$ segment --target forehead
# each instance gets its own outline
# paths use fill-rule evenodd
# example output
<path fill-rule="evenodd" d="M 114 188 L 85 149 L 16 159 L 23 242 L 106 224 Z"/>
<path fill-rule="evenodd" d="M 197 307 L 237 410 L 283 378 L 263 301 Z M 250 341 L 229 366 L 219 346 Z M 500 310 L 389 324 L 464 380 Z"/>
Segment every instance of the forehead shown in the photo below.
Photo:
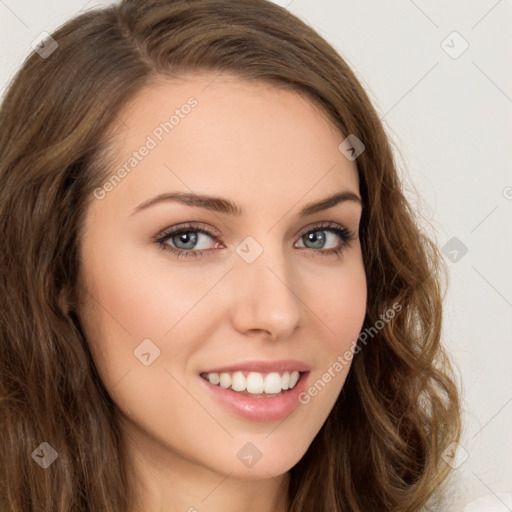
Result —
<path fill-rule="evenodd" d="M 118 198 L 144 199 L 147 194 L 161 192 L 166 188 L 237 197 L 253 196 L 298 199 L 309 191 L 308 201 L 339 189 L 358 191 L 357 169 L 354 162 L 348 161 L 337 148 L 344 137 L 317 106 L 303 95 L 263 82 L 249 82 L 231 75 L 209 73 L 183 76 L 175 79 L 162 79 L 144 88 L 119 114 L 116 128 L 116 157 L 111 172 L 125 167 L 123 182 L 114 192 Z"/>

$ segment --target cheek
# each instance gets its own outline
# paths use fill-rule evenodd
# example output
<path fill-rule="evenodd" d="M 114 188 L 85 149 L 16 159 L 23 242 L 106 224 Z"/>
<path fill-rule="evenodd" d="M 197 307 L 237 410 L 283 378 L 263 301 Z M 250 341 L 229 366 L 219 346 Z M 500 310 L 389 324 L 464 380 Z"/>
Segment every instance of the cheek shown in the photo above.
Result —
<path fill-rule="evenodd" d="M 332 351 L 346 350 L 357 338 L 364 322 L 367 302 L 367 285 L 364 267 L 361 260 L 354 258 L 336 273 L 332 272 L 324 280 L 323 293 L 318 293 L 316 309 L 321 312 L 320 317 L 325 327 L 327 348 Z"/>
<path fill-rule="evenodd" d="M 367 284 L 363 263 L 358 253 L 341 267 L 339 272 L 330 272 L 329 279 L 323 279 L 325 293 L 316 295 L 316 303 L 310 307 L 315 311 L 320 311 L 321 324 L 320 328 L 324 335 L 317 340 L 316 357 L 319 364 L 311 378 L 310 385 L 304 400 L 310 410 L 316 409 L 315 413 L 320 417 L 326 417 L 334 404 L 342 388 L 352 364 L 356 342 L 363 325 L 366 312 L 367 298 Z"/>
<path fill-rule="evenodd" d="M 83 268 L 88 300 L 80 309 L 80 319 L 102 382 L 122 412 L 137 423 L 146 426 L 148 418 L 154 418 L 155 428 L 163 431 L 171 425 L 174 432 L 187 432 L 187 415 L 176 415 L 176 411 L 183 411 L 190 407 L 190 397 L 179 384 L 183 379 L 188 356 L 196 349 L 193 342 L 196 333 L 190 330 L 190 321 L 194 322 L 194 305 L 211 285 L 191 286 L 194 281 L 193 271 L 169 271 L 166 277 L 162 277 L 162 265 L 158 266 L 148 258 L 138 257 L 136 253 L 110 246 L 90 256 Z"/>
<path fill-rule="evenodd" d="M 352 364 L 356 342 L 365 318 L 367 295 L 366 278 L 363 265 L 356 260 L 353 265 L 349 265 L 338 273 L 331 273 L 331 279 L 326 282 L 325 293 L 318 296 L 316 305 L 311 307 L 323 312 L 319 316 L 322 322 L 322 326 L 311 327 L 321 329 L 324 335 L 318 339 L 315 349 L 315 356 L 318 363 L 308 382 L 308 386 L 299 399 L 307 414 L 301 428 L 308 434 L 304 437 L 312 439 L 331 411 L 342 389 Z"/>
<path fill-rule="evenodd" d="M 89 261 L 89 267 L 84 269 L 89 275 L 88 286 L 103 308 L 103 317 L 110 323 L 109 319 L 114 320 L 124 329 L 124 339 L 128 334 L 133 342 L 149 337 L 163 338 L 185 317 L 193 313 L 194 308 L 200 303 L 201 299 L 214 284 L 218 277 L 207 272 L 201 272 L 202 279 L 198 280 L 198 272 L 191 267 L 170 265 L 165 261 L 166 255 L 157 253 L 158 248 L 148 257 L 148 251 L 136 251 L 128 246 L 124 250 L 118 246 L 114 251 L 114 247 L 106 248 Z M 115 258 L 107 256 L 115 253 Z"/>

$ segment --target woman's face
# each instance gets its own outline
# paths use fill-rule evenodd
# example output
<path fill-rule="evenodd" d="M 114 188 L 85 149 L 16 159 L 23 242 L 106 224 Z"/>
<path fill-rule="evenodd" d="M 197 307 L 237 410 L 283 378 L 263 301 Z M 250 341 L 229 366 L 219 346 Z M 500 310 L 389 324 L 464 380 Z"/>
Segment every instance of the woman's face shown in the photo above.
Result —
<path fill-rule="evenodd" d="M 103 383 L 123 414 L 123 428 L 129 437 L 134 456 L 156 468 L 172 466 L 182 471 L 205 470 L 246 479 L 259 479 L 284 473 L 299 461 L 329 415 L 347 376 L 355 340 L 362 327 L 366 304 L 366 283 L 358 232 L 361 210 L 356 165 L 337 149 L 344 138 L 308 101 L 296 93 L 224 75 L 200 74 L 147 87 L 119 116 L 117 156 L 103 185 L 93 193 L 83 232 L 80 282 L 87 293 L 77 312 Z M 165 199 L 166 194 L 196 195 L 195 201 Z M 341 200 L 321 208 L 324 200 L 342 192 Z M 187 224 L 180 235 L 170 232 Z"/>

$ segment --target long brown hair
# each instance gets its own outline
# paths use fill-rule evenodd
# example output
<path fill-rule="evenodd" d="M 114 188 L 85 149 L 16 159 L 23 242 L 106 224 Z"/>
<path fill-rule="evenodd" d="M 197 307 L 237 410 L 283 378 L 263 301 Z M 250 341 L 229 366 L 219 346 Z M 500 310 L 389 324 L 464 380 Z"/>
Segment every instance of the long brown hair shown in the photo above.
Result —
<path fill-rule="evenodd" d="M 262 81 L 303 94 L 320 107 L 340 132 L 340 140 L 353 133 L 366 147 L 356 160 L 364 205 L 359 232 L 368 284 L 368 299 L 363 331 L 371 332 L 371 340 L 358 346 L 351 370 L 332 412 L 302 459 L 290 471 L 289 499 L 292 512 L 401 512 L 422 510 L 450 470 L 441 457 L 443 450 L 460 436 L 459 398 L 450 364 L 440 343 L 441 336 L 444 264 L 436 244 L 422 232 L 403 190 L 385 131 L 363 88 L 347 64 L 320 35 L 286 10 L 266 0 L 125 0 L 118 4 L 86 12 L 66 23 L 51 35 L 59 46 L 44 58 L 35 52 L 28 57 L 7 90 L 0 111 L 0 277 L 0 510 L 12 512 L 127 511 L 133 502 L 116 407 L 99 378 L 75 313 L 64 309 L 65 297 L 77 297 L 81 229 L 93 191 L 109 176 L 113 135 L 109 131 L 121 110 L 143 88 L 158 78 L 205 70 L 230 73 L 248 80 Z M 44 470 L 34 462 L 44 441 L 58 453 L 58 460 Z M 381 315 L 398 303 L 402 310 L 384 323 Z"/>

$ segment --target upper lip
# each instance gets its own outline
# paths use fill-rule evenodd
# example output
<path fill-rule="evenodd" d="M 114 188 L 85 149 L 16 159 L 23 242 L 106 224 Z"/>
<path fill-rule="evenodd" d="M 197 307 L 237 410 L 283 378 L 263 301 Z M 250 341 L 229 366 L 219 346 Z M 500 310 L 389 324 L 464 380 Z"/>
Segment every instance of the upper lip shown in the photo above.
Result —
<path fill-rule="evenodd" d="M 238 370 L 243 371 L 251 371 L 263 373 L 272 372 L 296 371 L 303 372 L 311 371 L 311 365 L 301 361 L 290 359 L 285 360 L 274 360 L 276 361 L 255 360 L 236 363 L 229 365 L 213 368 L 206 370 L 200 373 L 227 373 L 234 372 Z"/>

